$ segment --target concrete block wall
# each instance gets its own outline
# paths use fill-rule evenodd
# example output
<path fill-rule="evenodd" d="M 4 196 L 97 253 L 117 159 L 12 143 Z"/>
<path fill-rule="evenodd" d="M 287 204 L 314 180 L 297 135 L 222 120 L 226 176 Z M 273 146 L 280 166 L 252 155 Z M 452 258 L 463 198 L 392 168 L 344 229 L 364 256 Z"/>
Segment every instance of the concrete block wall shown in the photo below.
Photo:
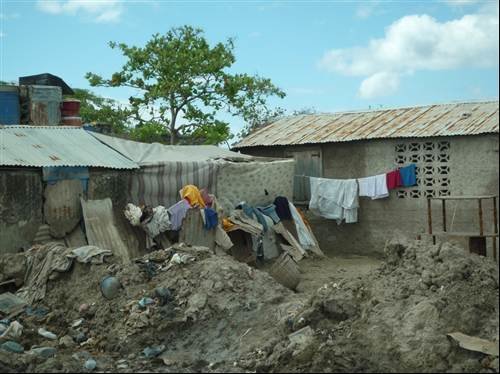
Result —
<path fill-rule="evenodd" d="M 498 194 L 499 178 L 499 146 L 498 135 L 488 135 L 406 139 L 385 139 L 317 145 L 321 149 L 323 164 L 323 177 L 343 179 L 358 178 L 384 173 L 396 167 L 396 145 L 404 143 L 450 141 L 449 175 L 450 185 L 449 190 L 452 195 L 479 195 Z M 388 199 L 372 200 L 368 198 L 360 197 L 359 222 L 355 224 L 345 224 L 339 225 L 334 221 L 318 218 L 307 212 L 322 249 L 328 253 L 382 254 L 386 240 L 391 238 L 396 230 L 413 238 L 428 231 L 427 219 L 427 201 L 426 197 L 414 198 L 398 198 L 397 193 L 393 191 Z M 448 231 L 479 231 L 477 201 L 449 201 L 447 205 L 447 215 Z M 285 151 L 300 150 L 298 146 L 292 147 L 282 146 L 278 147 L 264 147 L 242 150 L 243 153 L 261 156 L 284 157 Z M 482 206 L 486 232 L 493 232 L 493 215 L 491 201 L 485 201 Z M 433 204 L 433 221 L 435 230 L 441 231 L 442 216 L 440 203 L 436 201 Z M 487 239 L 488 250 L 490 257 L 492 253 L 491 239 Z"/>

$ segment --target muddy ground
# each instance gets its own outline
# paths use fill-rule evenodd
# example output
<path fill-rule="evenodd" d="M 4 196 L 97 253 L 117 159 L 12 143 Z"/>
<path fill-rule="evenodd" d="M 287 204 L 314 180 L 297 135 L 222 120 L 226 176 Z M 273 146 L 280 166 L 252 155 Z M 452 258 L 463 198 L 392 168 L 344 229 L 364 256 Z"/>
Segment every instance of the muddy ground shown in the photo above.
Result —
<path fill-rule="evenodd" d="M 384 371 L 391 372 L 432 371 L 447 372 L 498 372 L 498 358 L 458 347 L 446 334 L 457 331 L 490 340 L 498 340 L 498 270 L 493 260 L 468 254 L 461 248 L 449 244 L 433 245 L 424 242 L 399 239 L 387 244 L 384 261 L 363 257 L 350 257 L 301 260 L 300 265 L 303 279 L 296 293 L 282 286 L 266 272 L 235 261 L 231 256 L 216 256 L 206 251 L 187 247 L 155 252 L 145 256 L 140 264 L 119 265 L 108 258 L 106 264 L 96 265 L 75 263 L 71 270 L 48 282 L 46 297 L 36 307 L 46 309 L 48 313 L 22 314 L 15 319 L 25 327 L 19 341 L 26 353 L 14 354 L 0 350 L 0 371 L 52 372 L 91 371 L 83 366 L 93 359 L 97 365 L 92 371 L 147 372 L 267 372 L 321 372 Z M 99 282 L 107 275 L 115 276 L 124 286 L 113 300 L 105 299 L 100 291 Z M 54 347 L 56 352 L 45 357 L 32 353 L 35 347 Z M 169 261 L 174 253 L 192 256 L 185 264 L 175 264 Z M 49 340 L 36 333 L 41 326 L 57 335 L 57 340 Z"/>

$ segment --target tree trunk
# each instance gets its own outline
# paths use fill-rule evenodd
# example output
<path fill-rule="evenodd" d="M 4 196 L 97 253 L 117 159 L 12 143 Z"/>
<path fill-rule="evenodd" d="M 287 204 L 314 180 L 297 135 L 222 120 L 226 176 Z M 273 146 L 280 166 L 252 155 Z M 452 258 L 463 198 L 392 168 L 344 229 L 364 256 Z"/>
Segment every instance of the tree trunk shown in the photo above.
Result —
<path fill-rule="evenodd" d="M 173 109 L 171 113 L 172 113 L 170 127 L 170 143 L 171 145 L 175 145 L 177 140 L 176 137 L 176 119 L 177 113 Z"/>

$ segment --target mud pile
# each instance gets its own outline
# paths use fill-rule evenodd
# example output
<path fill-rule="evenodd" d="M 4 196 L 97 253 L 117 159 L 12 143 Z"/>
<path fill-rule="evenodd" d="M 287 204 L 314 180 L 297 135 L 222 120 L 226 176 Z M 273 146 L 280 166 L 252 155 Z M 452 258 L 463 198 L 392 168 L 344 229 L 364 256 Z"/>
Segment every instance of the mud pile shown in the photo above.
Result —
<path fill-rule="evenodd" d="M 97 364 L 96 370 L 129 371 L 186 370 L 239 370 L 233 366 L 239 356 L 259 348 L 287 316 L 290 301 L 296 297 L 293 292 L 280 285 L 268 274 L 250 267 L 229 256 L 215 256 L 202 247 L 189 247 L 180 245 L 171 249 L 152 252 L 131 265 L 121 265 L 116 263 L 96 265 L 75 263 L 71 271 L 58 274 L 57 278 L 48 282 L 45 298 L 33 308 L 40 313 L 23 314 L 16 319 L 25 327 L 19 342 L 26 349 L 41 347 L 54 347 L 58 352 L 52 357 L 46 358 L 26 353 L 0 359 L 2 369 L 34 371 L 38 372 L 82 370 L 87 360 L 92 358 Z M 106 276 L 114 276 L 122 286 L 114 299 L 107 300 L 101 292 L 100 283 Z M 58 340 L 50 341 L 36 333 L 41 326 L 57 335 Z"/>
<path fill-rule="evenodd" d="M 240 364 L 249 368 L 257 366 L 260 371 L 324 371 L 433 372 L 498 372 L 498 357 L 465 350 L 447 337 L 448 333 L 460 332 L 492 341 L 498 341 L 498 271 L 495 263 L 490 259 L 466 253 L 464 249 L 449 244 L 433 245 L 420 241 L 408 241 L 399 239 L 391 241 L 386 247 L 386 259 L 381 267 L 360 279 L 329 284 L 320 288 L 303 309 L 298 312 L 290 322 L 291 330 L 296 334 L 282 340 L 270 352 L 249 354 Z"/>

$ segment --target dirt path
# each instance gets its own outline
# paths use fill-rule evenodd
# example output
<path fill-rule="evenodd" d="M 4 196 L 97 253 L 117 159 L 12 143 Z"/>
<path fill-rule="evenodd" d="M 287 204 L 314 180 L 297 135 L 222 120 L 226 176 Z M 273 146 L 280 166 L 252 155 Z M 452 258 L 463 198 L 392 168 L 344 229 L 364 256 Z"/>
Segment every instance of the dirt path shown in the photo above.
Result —
<path fill-rule="evenodd" d="M 326 283 L 333 282 L 343 279 L 350 279 L 362 276 L 379 266 L 383 262 L 373 257 L 359 256 L 339 256 L 322 258 L 304 259 L 299 263 L 302 274 L 302 280 L 298 287 L 297 292 L 302 293 L 311 294 Z"/>

